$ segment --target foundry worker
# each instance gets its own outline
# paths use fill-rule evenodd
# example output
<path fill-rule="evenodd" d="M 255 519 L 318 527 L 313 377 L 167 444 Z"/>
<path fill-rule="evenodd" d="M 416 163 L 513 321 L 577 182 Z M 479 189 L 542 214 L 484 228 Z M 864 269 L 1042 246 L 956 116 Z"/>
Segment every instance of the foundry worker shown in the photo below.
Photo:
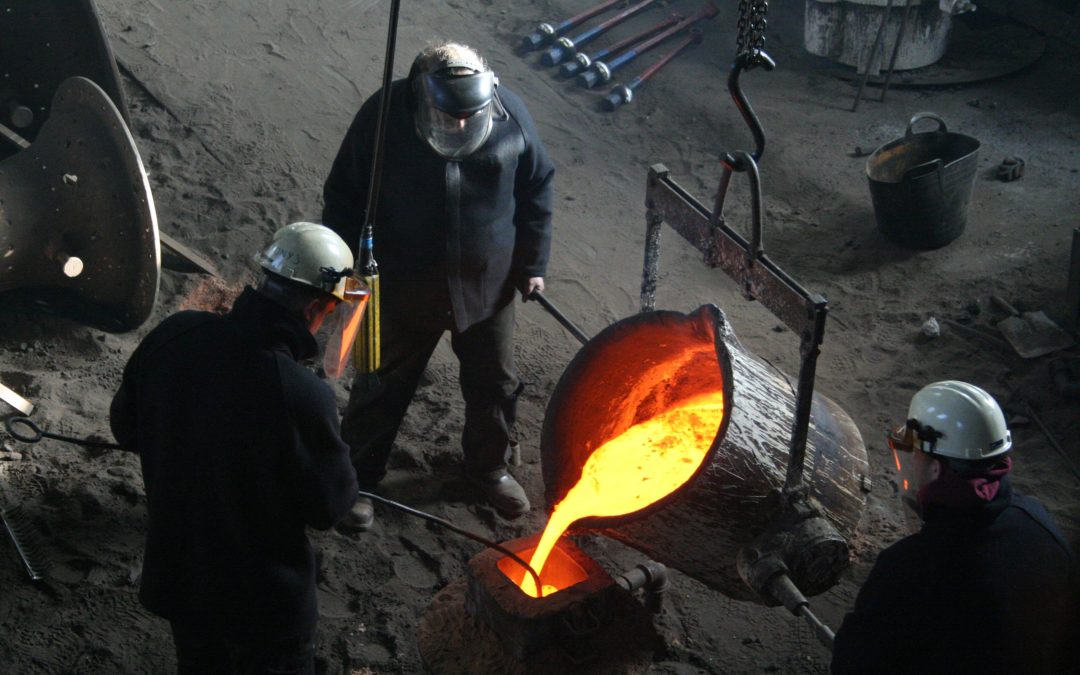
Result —
<path fill-rule="evenodd" d="M 543 290 L 550 245 L 554 169 L 521 98 L 502 85 L 474 49 L 450 42 L 427 47 L 416 57 L 407 78 L 392 83 L 373 248 L 380 276 L 382 363 L 376 374 L 358 373 L 343 418 L 342 435 L 350 445 L 362 490 L 373 490 L 385 474 L 394 439 L 423 372 L 442 334 L 449 329 L 452 348 L 459 362 L 459 382 L 466 407 L 462 442 L 465 476 L 504 517 L 515 518 L 531 508 L 524 490 L 507 471 L 507 454 L 521 384 L 515 370 L 513 354 L 514 294 Z M 377 93 L 362 105 L 346 134 L 325 184 L 323 221 L 357 248 L 364 219 L 380 97 Z M 374 518 L 371 502 L 362 497 L 341 526 L 364 531 Z"/>
<path fill-rule="evenodd" d="M 353 256 L 339 236 L 320 224 L 295 223 L 279 230 L 258 259 L 265 273 L 258 288 L 246 288 L 226 315 L 186 310 L 170 316 L 148 334 L 130 358 L 111 408 L 111 428 L 120 445 L 139 452 L 147 499 L 148 528 L 139 599 L 148 609 L 170 621 L 181 673 L 313 673 L 316 617 L 315 560 L 304 528 L 328 529 L 351 509 L 358 489 L 345 442 L 340 437 L 337 405 L 332 389 L 298 361 L 317 355 L 316 332 L 321 327 L 345 326 L 366 303 L 367 286 L 352 275 Z M 352 344 L 352 336 L 332 331 L 328 345 Z"/>
<path fill-rule="evenodd" d="M 1034 499 L 1016 493 L 1010 485 L 1012 439 L 1000 407 L 986 391 L 965 382 L 947 381 L 927 385 L 912 397 L 906 423 L 887 436 L 899 468 L 903 495 L 923 519 L 920 531 L 882 551 L 836 636 L 832 662 L 833 673 L 1053 673 L 1076 672 L 1063 653 L 1075 610 L 1075 578 L 1069 579 L 1074 560 L 1069 546 L 1045 509 Z"/>

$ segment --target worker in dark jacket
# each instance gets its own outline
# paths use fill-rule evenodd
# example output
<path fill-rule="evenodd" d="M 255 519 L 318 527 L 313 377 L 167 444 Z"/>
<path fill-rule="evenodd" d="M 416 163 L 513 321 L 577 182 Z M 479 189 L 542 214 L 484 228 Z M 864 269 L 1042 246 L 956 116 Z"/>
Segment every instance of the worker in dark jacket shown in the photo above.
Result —
<path fill-rule="evenodd" d="M 316 609 L 314 556 L 304 528 L 327 529 L 350 510 L 358 489 L 347 446 L 340 437 L 336 399 L 329 386 L 298 361 L 317 355 L 314 334 L 324 322 L 347 326 L 348 315 L 363 310 L 366 288 L 350 274 L 354 258 L 339 236 L 319 224 L 297 223 L 281 229 L 259 259 L 266 273 L 258 289 L 246 288 L 227 315 L 185 310 L 168 318 L 147 335 L 131 357 L 111 408 L 111 429 L 121 445 L 139 453 L 147 497 L 148 528 L 140 594 L 143 605 L 171 622 L 180 673 L 313 672 Z M 334 334 L 332 344 L 352 344 L 351 337 Z"/>
<path fill-rule="evenodd" d="M 987 392 L 964 382 L 948 381 L 927 385 L 912 398 L 907 423 L 888 437 L 901 473 L 901 488 L 924 522 L 920 531 L 883 550 L 836 636 L 832 662 L 833 673 L 1073 673 L 1077 664 L 1068 662 L 1066 637 L 1076 619 L 1074 563 L 1070 547 L 1044 508 L 1035 499 L 1017 494 L 1010 485 L 1012 439 L 999 406 Z"/>
<path fill-rule="evenodd" d="M 350 443 L 361 486 L 371 491 L 384 476 L 395 436 L 426 365 L 444 331 L 451 330 L 451 345 L 460 363 L 459 380 L 466 406 L 462 441 L 466 476 L 505 517 L 516 517 L 531 508 L 525 492 L 507 471 L 506 456 L 520 388 L 513 360 L 514 289 L 526 296 L 543 288 L 550 247 L 553 168 L 521 99 L 500 84 L 477 52 L 460 44 L 444 43 L 424 49 L 415 60 L 408 78 L 392 84 L 374 238 L 381 286 L 382 365 L 375 375 L 358 374 L 342 422 L 343 437 Z M 357 248 L 364 219 L 380 97 L 377 93 L 363 104 L 345 136 L 324 187 L 324 222 Z M 361 497 L 347 521 L 356 530 L 368 529 L 373 519 L 372 502 Z"/>

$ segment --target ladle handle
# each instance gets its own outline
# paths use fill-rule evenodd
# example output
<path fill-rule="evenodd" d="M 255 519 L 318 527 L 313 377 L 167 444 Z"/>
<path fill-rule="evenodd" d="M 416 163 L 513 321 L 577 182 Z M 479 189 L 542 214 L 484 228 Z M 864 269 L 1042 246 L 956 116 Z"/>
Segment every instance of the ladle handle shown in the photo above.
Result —
<path fill-rule="evenodd" d="M 560 311 L 539 291 L 534 291 L 526 297 L 538 302 L 568 331 L 584 345 L 589 341 L 589 337 L 574 324 Z"/>
<path fill-rule="evenodd" d="M 935 113 L 931 112 L 921 112 L 913 115 L 910 120 L 906 129 L 905 138 L 913 136 L 913 127 L 920 121 L 924 119 L 930 119 L 936 121 L 939 127 L 936 131 L 942 133 L 947 133 L 947 128 L 943 119 Z"/>

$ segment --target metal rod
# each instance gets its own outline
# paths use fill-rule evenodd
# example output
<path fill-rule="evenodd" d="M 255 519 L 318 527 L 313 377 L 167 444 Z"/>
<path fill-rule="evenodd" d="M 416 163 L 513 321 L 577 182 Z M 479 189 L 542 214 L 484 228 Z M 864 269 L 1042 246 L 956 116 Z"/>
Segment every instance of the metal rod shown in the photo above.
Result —
<path fill-rule="evenodd" d="M 652 77 L 660 70 L 690 46 L 701 42 L 702 34 L 700 30 L 695 29 L 691 29 L 690 34 L 687 38 L 667 54 L 662 57 L 659 61 L 648 68 L 635 78 L 634 83 L 632 88 L 635 89 Z"/>
<path fill-rule="evenodd" d="M 894 71 L 900 47 L 909 17 L 910 11 L 916 0 L 907 0 L 905 6 L 904 11 L 894 44 L 882 90 L 880 101 L 884 102 L 889 88 L 891 79 Z"/>
<path fill-rule="evenodd" d="M 623 50 L 677 23 L 684 18 L 681 14 L 674 12 L 666 19 L 636 34 L 618 41 L 590 55 L 578 53 L 571 62 L 563 64 L 560 70 L 560 76 L 571 77 L 591 67 L 593 62 L 604 59 L 611 55 L 619 53 Z"/>
<path fill-rule="evenodd" d="M 733 168 L 728 163 L 724 162 L 722 157 L 721 162 L 722 171 L 714 199 L 714 207 L 710 216 L 710 226 L 714 229 L 724 224 L 723 209 L 733 172 Z"/>
<path fill-rule="evenodd" d="M 390 105 L 390 95 L 393 73 L 393 64 L 396 48 L 396 41 L 400 4 L 400 0 L 391 0 L 391 4 L 381 93 L 379 115 L 375 132 L 375 141 L 370 172 L 364 223 L 359 250 L 363 253 L 366 249 L 370 254 L 373 250 L 372 243 L 373 226 L 381 180 L 381 173 L 388 116 Z M 366 274 L 369 270 L 363 270 Z"/>
<path fill-rule="evenodd" d="M 30 143 L 24 138 L 6 125 L 0 124 L 0 135 L 7 141 L 20 150 L 26 149 L 30 147 Z"/>
<path fill-rule="evenodd" d="M 1072 460 L 1068 454 L 1038 416 L 1029 402 L 1026 406 L 1030 417 L 1040 429 L 1054 448 L 1055 448 L 1075 476 L 1080 480 L 1080 470 Z"/>
<path fill-rule="evenodd" d="M 701 8 L 698 12 L 619 55 L 607 63 L 597 60 L 593 65 L 593 69 L 579 76 L 579 82 L 583 87 L 591 88 L 599 83 L 609 81 L 613 72 L 624 66 L 640 55 L 648 51 L 667 39 L 687 29 L 699 21 L 715 16 L 718 11 L 715 5 L 709 0 Z"/>
<path fill-rule="evenodd" d="M 610 8 L 626 0 L 607 0 L 579 14 L 564 20 L 555 26 L 548 23 L 541 23 L 533 33 L 523 38 L 521 45 L 522 51 L 532 51 L 550 42 L 572 28 L 605 11 Z"/>
<path fill-rule="evenodd" d="M 833 648 L 835 640 L 835 634 L 829 626 L 824 623 L 814 615 L 807 605 L 803 605 L 799 610 L 798 614 L 803 617 L 810 626 L 818 640 L 831 652 Z"/>
<path fill-rule="evenodd" d="M 868 59 L 865 66 L 851 111 L 856 112 L 869 76 L 871 68 L 879 50 L 885 28 L 891 12 L 893 0 L 887 0 L 887 2 L 884 14 L 875 36 Z"/>
<path fill-rule="evenodd" d="M 628 84 L 616 86 L 602 102 L 602 106 L 605 110 L 612 111 L 633 99 L 633 93 L 667 64 L 692 45 L 700 43 L 702 38 L 700 30 L 692 28 L 688 37 L 667 54 L 662 57 L 658 62 L 649 67 Z"/>
<path fill-rule="evenodd" d="M 806 445 L 812 407 L 817 360 L 823 339 L 827 307 L 826 301 L 822 297 L 813 310 L 813 330 L 802 333 L 800 348 L 801 360 L 795 405 L 795 415 L 789 447 L 789 458 L 783 491 L 789 493 L 800 488 L 803 482 L 803 472 L 805 463 Z"/>
<path fill-rule="evenodd" d="M 532 576 L 537 589 L 537 597 L 543 597 L 543 590 L 538 573 L 526 562 L 516 554 L 503 546 L 497 543 L 455 525 L 447 520 L 366 491 L 358 491 L 358 496 L 370 499 L 420 518 L 440 525 L 450 530 L 502 553 L 519 564 Z"/>
<path fill-rule="evenodd" d="M 662 215 L 657 212 L 654 203 L 647 203 L 646 222 L 645 247 L 643 265 L 643 272 L 640 296 L 640 312 L 653 311 L 655 305 L 655 297 L 659 272 L 660 244 L 663 220 Z"/>
<path fill-rule="evenodd" d="M 1071 329 L 1075 331 L 1080 329 L 1080 228 L 1075 228 L 1072 237 L 1066 297 L 1066 313 Z"/>
<path fill-rule="evenodd" d="M 539 291 L 534 291 L 527 297 L 540 303 L 561 325 L 584 345 L 589 341 L 588 336 L 578 328 Z"/>
<path fill-rule="evenodd" d="M 14 416 L 5 420 L 6 431 L 17 440 L 28 443 L 38 443 L 43 437 L 93 448 L 114 449 L 123 449 L 121 445 L 115 443 L 78 438 L 43 431 L 34 421 L 27 417 Z M 16 425 L 26 426 L 32 432 L 28 435 L 16 430 Z"/>
<path fill-rule="evenodd" d="M 24 415 L 31 415 L 35 406 L 29 401 L 0 382 L 0 399 L 7 403 Z"/>
<path fill-rule="evenodd" d="M 554 46 L 540 58 L 542 63 L 549 66 L 557 65 L 569 58 L 579 49 L 603 34 L 607 31 L 634 16 L 654 4 L 656 0 L 642 0 L 636 4 L 631 6 L 612 17 L 593 27 L 571 38 L 559 38 Z"/>

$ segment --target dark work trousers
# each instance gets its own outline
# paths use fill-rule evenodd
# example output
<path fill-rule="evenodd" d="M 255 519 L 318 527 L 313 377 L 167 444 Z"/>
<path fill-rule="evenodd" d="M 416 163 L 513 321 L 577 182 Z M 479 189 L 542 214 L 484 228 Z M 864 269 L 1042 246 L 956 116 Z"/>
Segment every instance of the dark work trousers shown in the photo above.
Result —
<path fill-rule="evenodd" d="M 177 655 L 179 675 L 261 675 L 274 673 L 304 675 L 314 675 L 314 641 L 310 638 L 300 638 L 285 640 L 276 639 L 254 642 L 233 640 L 207 631 L 202 627 L 181 622 L 171 622 L 172 631 Z"/>
<path fill-rule="evenodd" d="M 381 317 L 381 369 L 374 375 L 360 373 L 356 377 L 342 421 L 342 438 L 350 445 L 361 488 L 370 492 L 386 474 L 386 465 L 397 433 L 426 366 L 445 328 L 417 325 L 406 317 L 386 313 Z M 474 476 L 505 470 L 507 451 L 521 385 L 515 372 L 513 356 L 514 303 L 510 302 L 494 315 L 460 333 L 451 332 L 451 346 L 459 362 L 459 383 L 465 403 L 465 421 L 462 439 L 465 471 Z"/>

